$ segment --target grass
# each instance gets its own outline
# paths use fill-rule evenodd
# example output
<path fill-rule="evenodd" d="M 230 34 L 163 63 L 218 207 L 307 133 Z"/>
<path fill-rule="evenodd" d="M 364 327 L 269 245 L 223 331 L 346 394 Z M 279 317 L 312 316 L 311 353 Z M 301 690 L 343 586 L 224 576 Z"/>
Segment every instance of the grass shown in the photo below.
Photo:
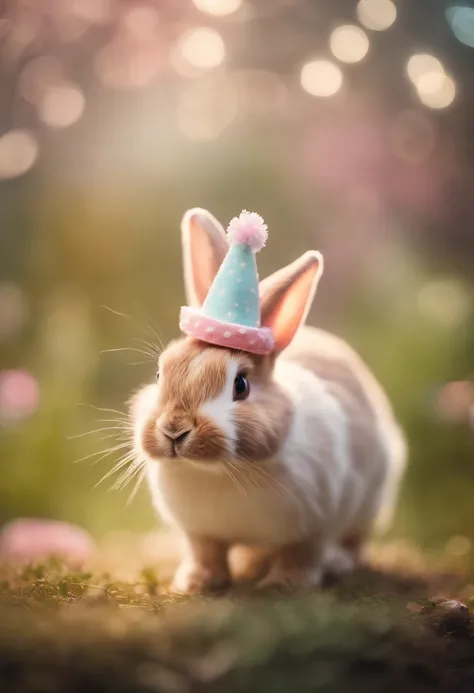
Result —
<path fill-rule="evenodd" d="M 58 561 L 23 568 L 5 567 L 0 571 L 0 691 L 7 693 L 82 693 L 86 691 L 124 693 L 254 692 L 265 693 L 322 691 L 329 693 L 424 691 L 474 691 L 474 626 L 466 609 L 452 604 L 440 605 L 443 599 L 459 599 L 469 606 L 474 590 L 462 570 L 444 557 L 422 557 L 408 546 L 393 544 L 371 549 L 370 566 L 342 583 L 312 594 L 286 595 L 259 595 L 242 589 L 214 598 L 175 598 L 167 594 L 164 584 L 169 568 L 159 562 L 144 567 L 132 559 L 133 552 L 126 541 L 121 541 L 122 555 L 116 544 L 112 557 L 105 551 L 89 572 L 75 571 Z M 114 562 L 136 572 L 124 579 Z"/>

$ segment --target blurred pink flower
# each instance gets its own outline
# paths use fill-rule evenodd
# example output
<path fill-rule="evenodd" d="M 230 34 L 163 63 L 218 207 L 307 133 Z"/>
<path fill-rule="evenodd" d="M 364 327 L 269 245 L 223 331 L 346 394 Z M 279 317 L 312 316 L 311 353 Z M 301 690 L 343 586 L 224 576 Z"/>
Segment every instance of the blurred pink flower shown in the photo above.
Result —
<path fill-rule="evenodd" d="M 59 521 L 29 518 L 21 518 L 6 525 L 0 533 L 0 559 L 13 562 L 33 562 L 53 556 L 59 556 L 74 563 L 81 563 L 87 559 L 93 554 L 95 547 L 93 540 L 85 530 L 71 524 Z"/>
<path fill-rule="evenodd" d="M 440 417 L 446 421 L 457 423 L 465 423 L 466 421 L 470 424 L 471 413 L 474 406 L 474 382 L 467 380 L 462 381 L 453 381 L 445 384 L 438 394 L 436 405 L 437 412 Z"/>
<path fill-rule="evenodd" d="M 20 420 L 34 413 L 38 407 L 39 403 L 39 387 L 36 379 L 28 372 L 24 370 L 11 370 L 0 372 L 0 423 Z"/>
<path fill-rule="evenodd" d="M 355 117 L 349 113 L 311 126 L 303 133 L 296 163 L 299 171 L 310 185 L 331 193 L 351 198 L 361 189 L 370 190 L 382 204 L 388 203 L 399 205 L 403 208 L 432 217 L 440 213 L 441 188 L 446 174 L 428 157 L 414 164 L 397 158 L 392 150 L 386 121 L 375 116 Z"/>

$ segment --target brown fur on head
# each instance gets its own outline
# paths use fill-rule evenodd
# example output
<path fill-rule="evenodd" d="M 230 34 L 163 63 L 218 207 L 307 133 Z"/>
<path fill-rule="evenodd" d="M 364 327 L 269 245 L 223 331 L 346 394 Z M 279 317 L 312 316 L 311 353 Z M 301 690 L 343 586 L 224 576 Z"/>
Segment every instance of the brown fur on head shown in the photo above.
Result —
<path fill-rule="evenodd" d="M 260 357 L 207 344 L 193 339 L 185 338 L 171 343 L 161 356 L 159 362 L 159 376 L 157 384 L 143 389 L 136 397 L 131 411 L 137 425 L 137 444 L 148 457 L 155 459 L 181 458 L 199 461 L 224 460 L 262 460 L 273 456 L 280 448 L 285 438 L 292 416 L 291 404 L 279 386 L 273 379 L 273 360 L 269 357 Z M 248 379 L 249 393 L 246 399 L 234 401 L 234 380 L 240 373 Z"/>

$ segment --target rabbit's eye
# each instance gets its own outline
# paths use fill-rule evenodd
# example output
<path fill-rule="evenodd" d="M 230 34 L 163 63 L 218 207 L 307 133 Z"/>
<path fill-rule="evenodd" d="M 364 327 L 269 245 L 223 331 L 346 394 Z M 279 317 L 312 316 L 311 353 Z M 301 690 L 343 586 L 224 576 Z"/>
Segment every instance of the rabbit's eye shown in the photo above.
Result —
<path fill-rule="evenodd" d="M 160 381 L 159 380 L 160 375 L 160 371 L 159 367 L 157 367 L 156 374 L 156 382 Z"/>
<path fill-rule="evenodd" d="M 233 401 L 243 400 L 247 398 L 249 394 L 250 390 L 249 383 L 247 377 L 243 374 L 238 374 L 234 380 L 233 397 Z"/>

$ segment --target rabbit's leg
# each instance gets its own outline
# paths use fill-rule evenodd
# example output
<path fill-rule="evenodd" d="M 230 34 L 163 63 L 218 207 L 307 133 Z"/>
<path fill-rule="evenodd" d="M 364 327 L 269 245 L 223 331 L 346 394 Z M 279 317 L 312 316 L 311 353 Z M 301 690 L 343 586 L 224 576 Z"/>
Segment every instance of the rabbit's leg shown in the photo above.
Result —
<path fill-rule="evenodd" d="M 350 553 L 356 567 L 361 563 L 361 556 L 364 545 L 366 542 L 370 530 L 368 526 L 361 529 L 355 529 L 347 533 L 341 540 L 341 545 L 344 550 Z"/>
<path fill-rule="evenodd" d="M 187 536 L 187 552 L 176 572 L 171 587 L 171 591 L 186 594 L 194 594 L 221 590 L 229 586 L 231 581 L 228 563 L 228 545 L 221 541 L 206 537 L 193 537 Z"/>
<path fill-rule="evenodd" d="M 322 560 L 323 553 L 320 539 L 315 538 L 283 547 L 275 551 L 271 557 L 270 567 L 264 578 L 258 583 L 258 587 L 263 588 L 276 586 L 291 588 L 310 588 L 320 586 L 323 577 Z"/>
<path fill-rule="evenodd" d="M 230 549 L 230 566 L 233 579 L 238 582 L 255 582 L 263 577 L 268 571 L 270 563 L 271 553 L 268 549 L 256 546 L 236 545 Z"/>
<path fill-rule="evenodd" d="M 367 537 L 367 531 L 352 530 L 345 535 L 338 543 L 332 544 L 326 547 L 324 555 L 324 568 L 325 576 L 331 579 L 337 579 L 342 577 L 347 574 L 352 572 L 360 565 L 362 549 Z"/>

